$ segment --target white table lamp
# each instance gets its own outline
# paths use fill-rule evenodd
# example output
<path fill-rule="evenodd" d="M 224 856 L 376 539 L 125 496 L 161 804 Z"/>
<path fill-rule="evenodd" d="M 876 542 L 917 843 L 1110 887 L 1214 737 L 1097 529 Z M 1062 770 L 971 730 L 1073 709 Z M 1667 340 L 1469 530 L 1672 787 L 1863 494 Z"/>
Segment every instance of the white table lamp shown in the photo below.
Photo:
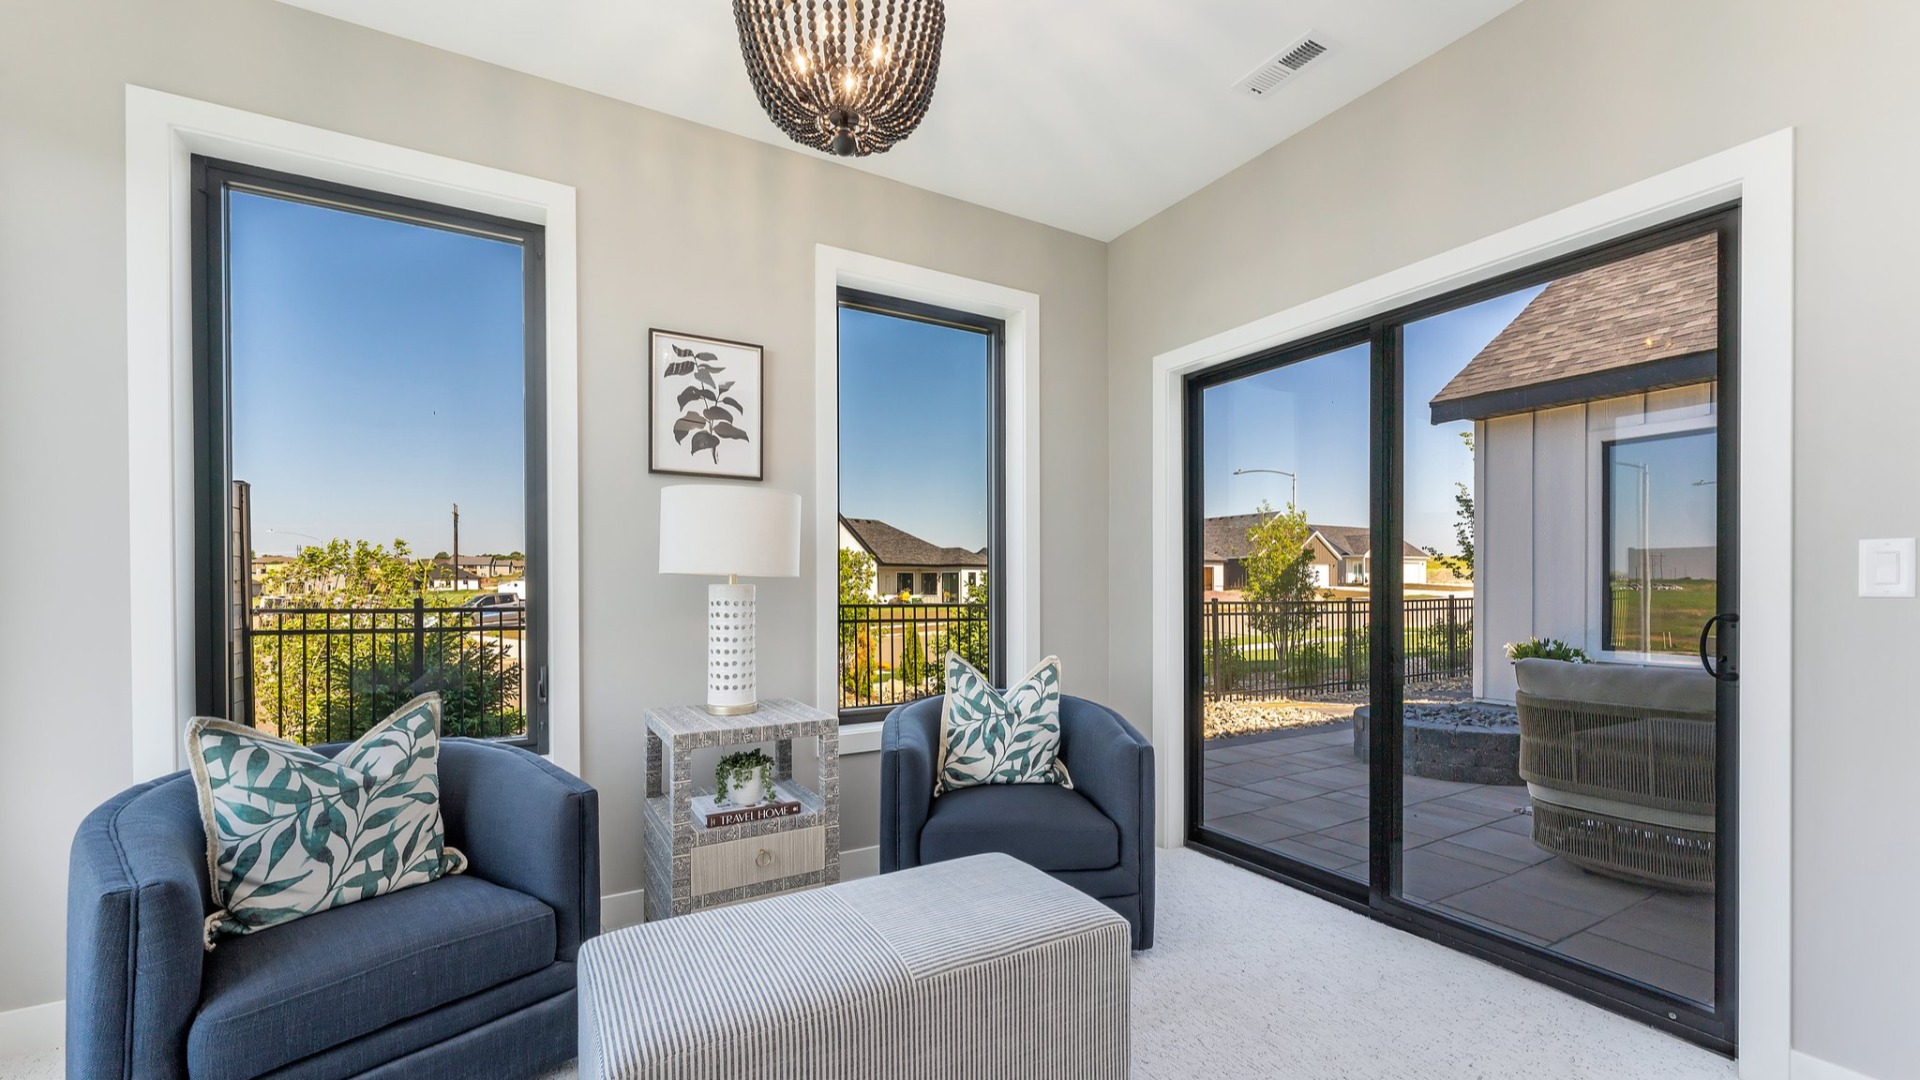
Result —
<path fill-rule="evenodd" d="M 755 585 L 737 583 L 737 577 L 798 577 L 801 503 L 798 494 L 763 488 L 732 485 L 693 484 L 664 487 L 661 493 L 660 573 L 727 577 L 727 583 L 708 586 L 708 679 L 707 710 L 714 715 L 740 715 L 757 710 L 755 647 Z"/>

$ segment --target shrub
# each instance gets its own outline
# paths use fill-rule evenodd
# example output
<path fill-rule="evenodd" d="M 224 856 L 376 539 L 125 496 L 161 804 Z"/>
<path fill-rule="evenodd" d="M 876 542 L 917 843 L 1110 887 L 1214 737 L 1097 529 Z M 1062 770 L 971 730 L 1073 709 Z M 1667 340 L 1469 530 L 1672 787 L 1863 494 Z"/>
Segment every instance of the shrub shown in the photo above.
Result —
<path fill-rule="evenodd" d="M 1542 639 L 1535 636 L 1524 642 L 1507 644 L 1506 652 L 1509 659 L 1537 658 L 1576 663 L 1591 663 L 1590 657 L 1581 649 L 1557 638 Z"/>

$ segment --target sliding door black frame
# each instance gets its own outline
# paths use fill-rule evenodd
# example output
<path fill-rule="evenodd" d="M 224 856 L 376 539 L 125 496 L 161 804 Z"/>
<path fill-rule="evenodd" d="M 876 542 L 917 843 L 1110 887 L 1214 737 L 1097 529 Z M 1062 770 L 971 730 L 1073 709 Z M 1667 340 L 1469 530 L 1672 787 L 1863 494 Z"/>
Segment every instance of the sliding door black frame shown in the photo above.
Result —
<path fill-rule="evenodd" d="M 232 557 L 227 509 L 231 482 L 231 359 L 229 318 L 228 194 L 236 190 L 517 244 L 523 252 L 525 578 L 528 589 L 522 678 L 532 680 L 525 737 L 501 740 L 545 754 L 549 749 L 548 610 L 546 287 L 544 272 L 544 226 L 223 160 L 195 155 L 191 161 L 190 229 L 193 335 L 195 700 L 200 715 L 229 716 L 232 705 L 225 663 L 233 643 L 225 614 L 228 597 L 227 572 Z"/>
<path fill-rule="evenodd" d="M 1005 670 L 1005 637 L 1004 633 L 1006 525 L 1005 384 L 1006 325 L 1004 319 L 844 286 L 837 289 L 836 320 L 836 388 L 839 384 L 838 310 L 849 309 L 933 324 L 983 334 L 988 344 L 988 561 L 989 602 L 988 617 L 990 680 L 1002 686 L 1011 675 Z M 895 705 L 840 709 L 842 723 L 882 721 Z"/>
<path fill-rule="evenodd" d="M 1719 528 L 1719 611 L 1736 615 L 1721 633 L 1719 650 L 1729 675 L 1737 673 L 1738 551 L 1738 203 L 1731 203 L 1380 314 L 1366 321 L 1242 358 L 1187 377 L 1184 396 L 1185 462 L 1186 787 L 1187 844 L 1384 922 L 1515 971 L 1719 1052 L 1732 1055 L 1737 1045 L 1737 700 L 1732 677 L 1718 683 L 1715 1003 L 1706 1005 L 1448 916 L 1403 898 L 1403 656 L 1402 565 L 1398 559 L 1375 560 L 1370 587 L 1370 714 L 1382 721 L 1370 724 L 1369 880 L 1359 882 L 1208 828 L 1204 818 L 1203 694 L 1201 626 L 1204 499 L 1204 392 L 1207 388 L 1363 343 L 1371 344 L 1371 544 L 1374 551 L 1398 551 L 1402 542 L 1404 327 L 1412 322 L 1701 236 L 1717 235 L 1719 284 L 1716 371 Z"/>

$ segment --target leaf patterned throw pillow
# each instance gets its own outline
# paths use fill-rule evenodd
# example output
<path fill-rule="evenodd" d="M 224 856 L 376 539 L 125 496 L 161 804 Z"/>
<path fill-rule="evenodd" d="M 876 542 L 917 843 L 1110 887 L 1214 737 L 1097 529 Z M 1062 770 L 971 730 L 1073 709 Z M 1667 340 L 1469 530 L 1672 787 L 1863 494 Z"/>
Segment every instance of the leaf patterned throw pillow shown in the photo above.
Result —
<path fill-rule="evenodd" d="M 1004 694 L 994 689 L 988 679 L 955 652 L 949 652 L 945 659 L 946 690 L 941 721 L 941 758 L 935 794 L 970 786 L 991 784 L 1052 783 L 1073 787 L 1064 764 L 1058 760 L 1060 741 L 1059 702 L 1059 660 L 1048 656 Z"/>
<path fill-rule="evenodd" d="M 185 737 L 207 841 L 208 871 L 217 911 L 205 921 L 205 945 L 211 950 L 216 935 L 247 933 L 464 870 L 466 857 L 444 845 L 437 770 L 441 701 L 435 693 L 408 702 L 334 757 L 222 719 L 194 718 Z"/>

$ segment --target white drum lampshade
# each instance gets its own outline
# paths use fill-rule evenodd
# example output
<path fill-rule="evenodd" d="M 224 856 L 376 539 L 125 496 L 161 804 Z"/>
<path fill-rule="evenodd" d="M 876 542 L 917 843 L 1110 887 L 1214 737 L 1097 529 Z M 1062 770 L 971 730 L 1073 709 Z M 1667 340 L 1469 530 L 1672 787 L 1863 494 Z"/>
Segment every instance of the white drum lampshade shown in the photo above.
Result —
<path fill-rule="evenodd" d="M 663 487 L 661 494 L 660 572 L 729 578 L 727 583 L 709 585 L 708 614 L 708 711 L 719 716 L 752 713 L 757 707 L 755 639 L 755 586 L 736 582 L 737 577 L 798 577 L 802 501 L 797 494 L 764 488 L 730 485 L 692 484 Z"/>

